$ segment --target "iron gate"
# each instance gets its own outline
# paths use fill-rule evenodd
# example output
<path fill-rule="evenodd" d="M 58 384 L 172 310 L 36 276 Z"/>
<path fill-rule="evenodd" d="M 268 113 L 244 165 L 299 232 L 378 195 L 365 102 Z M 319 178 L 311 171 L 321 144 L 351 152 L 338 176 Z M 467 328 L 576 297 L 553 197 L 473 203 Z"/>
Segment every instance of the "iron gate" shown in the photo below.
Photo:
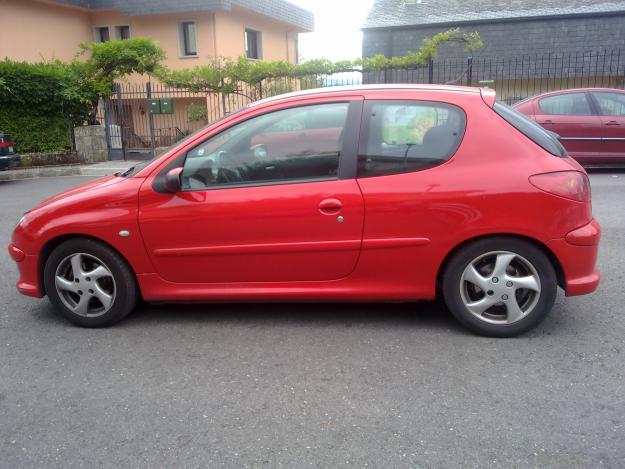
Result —
<path fill-rule="evenodd" d="M 185 90 L 165 88 L 158 84 L 149 82 L 145 84 L 116 84 L 115 94 L 102 100 L 102 111 L 110 160 L 150 160 L 159 150 L 170 146 L 210 122 L 219 118 L 227 111 L 228 103 L 214 94 L 196 93 Z M 166 103 L 167 109 L 161 109 Z"/>

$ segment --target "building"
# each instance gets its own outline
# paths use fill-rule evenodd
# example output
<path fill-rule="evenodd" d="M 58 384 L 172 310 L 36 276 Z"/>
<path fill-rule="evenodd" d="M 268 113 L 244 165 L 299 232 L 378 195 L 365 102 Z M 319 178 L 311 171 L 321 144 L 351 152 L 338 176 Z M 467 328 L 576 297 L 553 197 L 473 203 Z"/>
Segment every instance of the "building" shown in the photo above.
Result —
<path fill-rule="evenodd" d="M 313 31 L 314 14 L 283 0 L 0 0 L 2 24 L 0 28 L 0 60 L 7 58 L 19 61 L 34 62 L 54 60 L 70 61 L 79 53 L 81 43 L 145 37 L 158 41 L 168 57 L 162 63 L 171 69 L 190 68 L 209 63 L 217 57 L 237 58 L 244 55 L 250 60 L 283 60 L 295 63 L 298 59 L 298 33 Z M 245 103 L 225 101 L 218 97 L 166 89 L 152 80 L 148 86 L 146 77 L 135 76 L 121 84 L 119 93 L 101 107 L 101 122 L 107 121 L 107 136 L 111 157 L 119 157 L 120 152 L 152 153 L 155 147 L 166 147 L 213 119 Z M 198 109 L 204 109 L 204 117 L 196 117 Z M 167 110 L 161 113 L 160 106 L 167 104 Z M 160 110 L 154 112 L 155 99 Z"/>
<path fill-rule="evenodd" d="M 368 57 L 378 54 L 390 56 L 401 56 L 412 50 L 417 50 L 423 38 L 454 27 L 459 27 L 467 31 L 479 31 L 485 47 L 475 52 L 476 56 L 512 57 L 524 54 L 595 52 L 625 48 L 625 0 L 610 0 L 594 3 L 581 0 L 522 0 L 513 2 L 502 0 L 376 0 L 364 25 L 363 56 Z M 466 56 L 462 48 L 449 48 L 442 49 L 442 57 Z"/>
<path fill-rule="evenodd" d="M 489 84 L 512 101 L 537 92 L 564 87 L 583 86 L 622 86 L 625 60 L 625 0 L 607 0 L 595 3 L 579 0 L 520 0 L 512 2 L 501 0 L 376 0 L 363 27 L 363 58 L 381 54 L 388 57 L 404 55 L 408 52 L 418 50 L 423 39 L 439 32 L 458 27 L 467 32 L 478 31 L 484 43 L 484 47 L 469 54 L 473 56 L 472 66 L 468 74 L 467 54 L 462 47 L 446 45 L 441 48 L 434 73 L 434 81 L 442 82 L 457 79 L 464 83 L 467 76 L 471 84 Z M 611 80 L 599 80 L 608 74 Z"/>
<path fill-rule="evenodd" d="M 79 51 L 79 44 L 86 41 L 102 41 L 142 36 L 156 39 L 167 54 L 166 65 L 172 68 L 184 68 L 206 63 L 214 57 L 235 57 L 246 55 L 251 59 L 286 60 L 293 62 L 297 60 L 297 40 L 299 32 L 313 31 L 314 21 L 312 13 L 283 0 L 55 0 L 0 0 L 2 23 L 0 30 L 0 57 L 29 62 L 57 59 L 66 61 L 72 59 Z"/>

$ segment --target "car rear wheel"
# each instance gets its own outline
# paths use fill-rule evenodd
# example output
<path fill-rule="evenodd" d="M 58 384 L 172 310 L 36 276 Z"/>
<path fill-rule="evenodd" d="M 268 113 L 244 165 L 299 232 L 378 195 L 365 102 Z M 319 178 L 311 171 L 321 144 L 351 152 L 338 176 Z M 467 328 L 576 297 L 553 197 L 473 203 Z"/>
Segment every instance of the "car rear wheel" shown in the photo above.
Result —
<path fill-rule="evenodd" d="M 138 290 L 133 272 L 122 257 L 112 249 L 100 242 L 88 239 L 73 239 L 60 244 L 49 256 L 44 269 L 44 280 L 46 292 L 55 308 L 66 318 L 75 324 L 85 327 L 104 327 L 109 326 L 122 319 L 134 309 L 138 296 Z"/>
<path fill-rule="evenodd" d="M 446 268 L 443 279 L 443 296 L 448 307 L 457 320 L 473 331 L 483 335 L 495 337 L 512 337 L 526 332 L 542 321 L 552 309 L 557 293 L 557 280 L 554 268 L 547 256 L 538 248 L 530 243 L 519 239 L 502 237 L 479 240 L 466 246 L 453 256 Z"/>

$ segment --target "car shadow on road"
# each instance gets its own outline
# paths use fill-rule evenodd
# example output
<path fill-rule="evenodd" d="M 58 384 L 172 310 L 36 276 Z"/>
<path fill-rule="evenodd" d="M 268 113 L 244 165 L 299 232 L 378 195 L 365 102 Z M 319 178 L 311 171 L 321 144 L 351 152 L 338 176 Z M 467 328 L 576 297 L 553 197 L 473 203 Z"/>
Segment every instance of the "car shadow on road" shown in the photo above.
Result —
<path fill-rule="evenodd" d="M 279 323 L 327 325 L 336 325 L 348 327 L 352 325 L 379 324 L 393 326 L 428 327 L 426 328 L 461 330 L 451 315 L 440 302 L 423 302 L 414 303 L 288 303 L 198 304 L 194 305 L 178 304 L 169 304 L 161 305 L 143 304 L 123 322 L 129 325 L 148 325 L 152 323 L 247 323 L 251 325 Z"/>
<path fill-rule="evenodd" d="M 141 329 L 164 326 L 201 327 L 213 325 L 228 325 L 249 327 L 272 326 L 353 327 L 378 327 L 382 329 L 409 328 L 421 331 L 451 333 L 455 335 L 475 336 L 459 324 L 443 304 L 437 301 L 421 301 L 408 303 L 224 303 L 202 304 L 153 304 L 143 303 L 137 306 L 136 310 L 112 328 L 132 329 L 136 327 Z M 523 335 L 526 338 L 552 335 L 557 329 L 562 333 L 563 322 L 572 321 L 557 303 L 555 310 L 538 328 Z M 51 304 L 46 301 L 37 308 L 37 320 L 52 325 L 72 327 L 69 323 L 55 312 Z"/>
<path fill-rule="evenodd" d="M 228 303 L 206 304 L 140 304 L 134 312 L 114 327 L 124 328 L 162 326 L 163 324 L 188 326 L 192 325 L 203 326 L 211 324 L 227 324 L 252 326 L 267 325 L 303 325 L 321 327 L 327 326 L 342 327 L 377 325 L 381 327 L 401 328 L 405 327 L 468 334 L 455 320 L 442 303 L 433 301 L 423 301 L 408 303 Z M 69 324 L 55 312 L 51 304 L 46 301 L 38 309 L 37 320 L 58 325 Z"/>

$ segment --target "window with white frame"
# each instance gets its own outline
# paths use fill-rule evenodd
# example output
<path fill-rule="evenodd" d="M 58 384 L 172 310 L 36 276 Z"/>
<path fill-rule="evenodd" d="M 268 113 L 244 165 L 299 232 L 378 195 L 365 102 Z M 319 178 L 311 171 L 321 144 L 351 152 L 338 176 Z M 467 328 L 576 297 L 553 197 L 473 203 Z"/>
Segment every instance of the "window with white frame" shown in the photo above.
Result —
<path fill-rule="evenodd" d="M 109 27 L 107 26 L 103 26 L 101 27 L 96 27 L 94 30 L 94 38 L 95 42 L 101 43 L 106 42 L 110 40 L 110 36 Z"/>
<path fill-rule="evenodd" d="M 246 57 L 249 59 L 262 59 L 262 41 L 261 32 L 252 29 L 246 28 L 245 31 L 245 43 Z"/>
<path fill-rule="evenodd" d="M 116 35 L 116 39 L 121 40 L 125 40 L 130 39 L 130 26 L 128 25 L 116 25 L 115 28 Z"/>
<path fill-rule="evenodd" d="M 189 57 L 198 56 L 197 48 L 196 27 L 196 23 L 193 21 L 183 21 L 178 24 L 179 33 L 180 53 L 181 56 Z"/>

